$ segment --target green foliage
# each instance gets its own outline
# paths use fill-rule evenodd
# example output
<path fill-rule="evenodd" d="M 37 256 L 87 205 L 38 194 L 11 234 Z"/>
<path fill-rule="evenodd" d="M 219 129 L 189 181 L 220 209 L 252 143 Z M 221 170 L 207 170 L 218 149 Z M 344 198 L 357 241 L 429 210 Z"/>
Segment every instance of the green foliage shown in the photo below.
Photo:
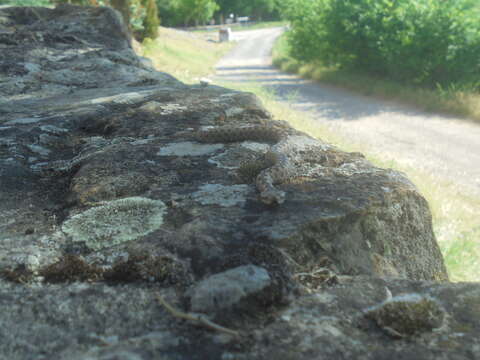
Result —
<path fill-rule="evenodd" d="M 213 0 L 156 0 L 158 8 L 162 17 L 162 23 L 167 26 L 177 26 L 182 25 L 186 26 L 190 25 L 205 24 L 212 18 L 214 13 L 218 8 L 217 3 Z"/>
<path fill-rule="evenodd" d="M 466 0 L 289 0 L 284 11 L 292 25 L 289 40 L 293 56 L 303 62 L 319 61 L 327 65 L 337 65 L 343 68 L 350 68 L 381 76 L 430 86 L 447 85 L 453 82 L 469 83 L 471 87 L 480 87 L 480 25 L 478 21 L 479 7 L 475 1 Z"/>
<path fill-rule="evenodd" d="M 22 6 L 42 6 L 40 7 L 52 6 L 52 4 L 50 0 L 0 0 L 0 5 Z"/>
<path fill-rule="evenodd" d="M 279 5 L 282 0 L 182 0 L 156 0 L 161 17 L 163 26 L 182 26 L 202 24 L 208 23 L 213 16 L 218 19 L 222 18 L 227 19 L 231 13 L 237 16 L 248 16 L 253 20 L 277 20 L 280 18 L 279 11 Z"/>
<path fill-rule="evenodd" d="M 215 1 L 211 0 L 182 0 L 178 2 L 177 12 L 178 10 L 182 16 L 184 20 L 185 25 L 194 23 L 196 25 L 200 23 L 205 23 L 212 18 L 213 14 L 219 8 Z"/>
<path fill-rule="evenodd" d="M 155 0 L 144 0 L 146 11 L 146 15 L 143 21 L 143 38 L 148 38 L 155 39 L 158 35 L 158 28 L 160 24 L 159 18 L 158 16 L 158 12 Z"/>
<path fill-rule="evenodd" d="M 238 8 L 238 1 L 234 0 L 216 0 L 216 1 L 219 6 L 219 13 L 223 14 L 226 18 L 227 17 L 231 14 L 235 14 L 237 12 Z"/>
<path fill-rule="evenodd" d="M 240 1 L 232 0 L 216 0 L 219 6 L 219 10 L 218 13 L 223 15 L 226 19 L 230 14 L 234 14 L 237 16 L 249 16 L 253 20 L 277 20 L 280 18 L 278 12 L 280 0 L 244 0 Z"/>
<path fill-rule="evenodd" d="M 246 1 L 243 1 L 244 5 L 244 12 L 255 20 L 261 20 L 265 18 L 275 10 L 276 3 L 275 0 L 250 0 Z"/>
<path fill-rule="evenodd" d="M 141 39 L 143 38 L 144 27 L 144 23 L 147 13 L 143 0 L 128 0 L 128 7 L 129 21 L 128 19 L 129 26 L 136 38 Z M 113 4 L 113 0 L 112 1 Z"/>
<path fill-rule="evenodd" d="M 177 15 L 175 11 L 175 7 L 178 0 L 156 0 L 157 9 L 160 15 L 161 22 L 163 26 L 170 27 L 178 26 L 181 22 Z"/>

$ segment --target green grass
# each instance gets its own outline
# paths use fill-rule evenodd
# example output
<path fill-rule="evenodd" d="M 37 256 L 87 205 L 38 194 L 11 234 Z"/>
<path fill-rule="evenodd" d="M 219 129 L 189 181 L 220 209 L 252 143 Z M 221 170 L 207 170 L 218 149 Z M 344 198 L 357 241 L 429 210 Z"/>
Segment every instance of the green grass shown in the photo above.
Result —
<path fill-rule="evenodd" d="M 286 72 L 298 74 L 303 77 L 345 88 L 361 94 L 389 100 L 393 100 L 412 105 L 422 110 L 433 112 L 439 112 L 467 118 L 473 121 L 480 121 L 480 93 L 465 87 L 461 88 L 453 86 L 433 89 L 417 87 L 382 78 L 377 78 L 360 73 L 351 72 L 332 67 L 327 67 L 317 63 L 303 64 L 289 56 L 289 47 L 285 34 L 276 42 L 273 52 L 273 64 Z"/>
<path fill-rule="evenodd" d="M 267 109 L 272 112 L 275 118 L 287 120 L 294 127 L 324 141 L 334 144 L 346 151 L 359 151 L 365 154 L 376 166 L 395 169 L 404 172 L 413 181 L 430 204 L 432 213 L 434 230 L 443 254 L 451 281 L 480 281 L 480 198 L 467 193 L 456 185 L 417 170 L 417 169 L 399 164 L 393 159 L 378 155 L 372 155 L 372 150 L 361 144 L 354 144 L 337 134 L 332 132 L 302 112 L 294 111 L 289 103 L 281 103 L 275 100 L 275 95 L 259 85 L 241 85 L 229 83 L 220 84 L 238 90 L 253 92 L 263 101 Z M 180 79 L 187 82 L 196 82 L 195 77 L 202 73 L 204 75 L 211 71 L 220 54 L 225 51 L 225 48 L 218 48 L 219 44 L 213 44 L 181 32 L 173 32 L 169 37 L 157 40 L 157 44 L 147 44 L 145 55 L 151 57 L 157 66 L 157 70 L 169 72 L 174 75 L 181 74 Z M 203 52 L 206 46 L 211 46 L 218 51 L 215 56 L 202 57 L 202 64 L 193 58 Z M 169 29 L 162 29 L 161 35 L 168 34 Z M 296 94 L 292 94 L 292 102 Z"/>
<path fill-rule="evenodd" d="M 139 51 L 140 54 L 151 59 L 157 70 L 169 73 L 185 83 L 198 83 L 198 79 L 214 72 L 214 64 L 234 45 L 231 43 L 215 43 L 206 41 L 202 35 L 189 33 L 168 28 L 160 27 L 159 36 L 156 40 L 146 39 L 142 45 L 143 49 Z"/>

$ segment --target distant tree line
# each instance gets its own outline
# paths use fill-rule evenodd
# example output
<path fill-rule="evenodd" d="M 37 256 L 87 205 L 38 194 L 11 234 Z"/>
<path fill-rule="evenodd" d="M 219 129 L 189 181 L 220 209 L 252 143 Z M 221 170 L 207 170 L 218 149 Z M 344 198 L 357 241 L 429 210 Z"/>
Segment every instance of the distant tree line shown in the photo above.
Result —
<path fill-rule="evenodd" d="M 252 20 L 256 21 L 267 20 L 276 20 L 280 18 L 280 10 L 281 0 L 156 0 L 162 22 L 166 26 L 176 27 L 177 26 L 188 26 L 208 24 L 213 18 L 216 24 L 223 24 L 232 14 L 234 18 L 241 16 L 247 16 Z"/>

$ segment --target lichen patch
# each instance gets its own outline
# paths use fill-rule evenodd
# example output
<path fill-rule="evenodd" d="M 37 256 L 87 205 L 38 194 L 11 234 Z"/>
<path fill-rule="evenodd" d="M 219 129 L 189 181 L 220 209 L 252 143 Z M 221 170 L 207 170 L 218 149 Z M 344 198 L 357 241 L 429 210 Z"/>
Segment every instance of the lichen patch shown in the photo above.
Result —
<path fill-rule="evenodd" d="M 201 156 L 216 152 L 224 147 L 222 144 L 199 144 L 187 141 L 183 142 L 172 143 L 168 145 L 161 148 L 157 154 L 157 155 L 162 156 Z"/>
<path fill-rule="evenodd" d="M 289 146 L 295 146 L 296 151 L 302 151 L 314 148 L 318 151 L 325 151 L 329 150 L 333 147 L 328 144 L 319 142 L 319 141 L 310 137 L 302 135 L 296 135 L 294 136 L 289 136 L 288 139 Z"/>
<path fill-rule="evenodd" d="M 270 146 L 267 144 L 256 142 L 249 141 L 245 141 L 241 143 L 241 146 L 250 150 L 258 152 L 263 153 L 267 152 L 269 150 Z"/>
<path fill-rule="evenodd" d="M 241 205 L 245 203 L 247 194 L 251 191 L 249 185 L 236 185 L 226 186 L 219 184 L 206 184 L 201 186 L 199 191 L 196 192 L 192 195 L 193 199 L 204 205 L 218 205 L 226 207 Z"/>
<path fill-rule="evenodd" d="M 233 117 L 237 115 L 239 115 L 245 111 L 245 109 L 237 107 L 231 107 L 233 108 L 226 109 L 225 112 L 227 117 Z"/>
<path fill-rule="evenodd" d="M 131 197 L 109 202 L 102 206 L 92 208 L 72 217 L 63 223 L 62 227 L 62 231 L 71 237 L 73 242 L 84 242 L 87 247 L 94 250 L 105 248 L 120 244 L 124 242 L 131 241 L 146 235 L 158 229 L 163 223 L 163 219 L 166 207 L 162 201 L 139 197 Z"/>

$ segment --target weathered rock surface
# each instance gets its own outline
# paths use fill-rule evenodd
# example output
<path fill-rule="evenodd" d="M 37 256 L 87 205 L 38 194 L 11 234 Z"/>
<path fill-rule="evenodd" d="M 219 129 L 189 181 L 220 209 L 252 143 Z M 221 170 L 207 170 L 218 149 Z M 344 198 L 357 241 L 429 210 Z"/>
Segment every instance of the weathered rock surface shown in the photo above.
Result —
<path fill-rule="evenodd" d="M 3 275 L 0 281 L 0 353 L 7 359 L 253 359 L 405 358 L 430 359 L 476 359 L 480 353 L 480 285 L 440 283 L 448 278 L 432 229 L 428 205 L 412 183 L 398 172 L 373 167 L 361 154 L 347 153 L 289 128 L 272 118 L 253 95 L 213 86 L 186 86 L 167 74 L 157 72 L 134 54 L 119 15 L 110 9 L 62 6 L 55 9 L 31 8 L 0 9 L 0 267 Z M 240 332 L 238 337 L 196 326 L 176 318 L 158 303 L 157 295 L 184 312 L 204 311 L 214 322 Z M 267 205 L 259 196 L 257 175 L 278 165 L 287 164 L 295 173 L 279 183 L 281 168 L 273 172 L 274 187 L 285 197 L 283 203 Z M 223 141 L 199 141 L 198 132 L 225 126 L 230 129 Z M 249 140 L 234 129 L 252 126 L 265 129 Z"/>

